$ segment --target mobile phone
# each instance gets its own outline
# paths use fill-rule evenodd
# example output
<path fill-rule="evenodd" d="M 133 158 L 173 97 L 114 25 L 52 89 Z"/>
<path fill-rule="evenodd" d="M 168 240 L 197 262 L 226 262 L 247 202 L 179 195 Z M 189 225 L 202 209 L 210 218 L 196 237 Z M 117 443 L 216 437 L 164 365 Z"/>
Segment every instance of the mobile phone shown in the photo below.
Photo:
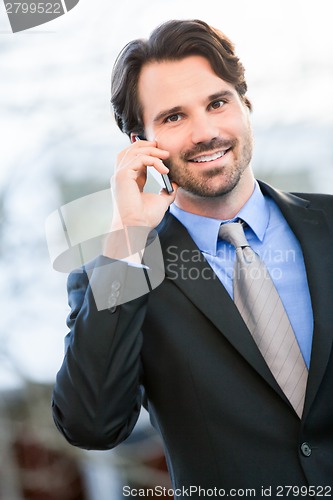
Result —
<path fill-rule="evenodd" d="M 160 174 L 154 167 L 150 167 L 148 166 L 150 172 L 157 182 L 163 187 L 167 190 L 168 194 L 172 193 L 174 190 L 171 182 L 167 174 Z M 146 139 L 142 136 L 136 135 L 135 137 L 135 141 L 144 140 Z M 162 182 L 160 182 L 160 179 L 162 179 Z"/>

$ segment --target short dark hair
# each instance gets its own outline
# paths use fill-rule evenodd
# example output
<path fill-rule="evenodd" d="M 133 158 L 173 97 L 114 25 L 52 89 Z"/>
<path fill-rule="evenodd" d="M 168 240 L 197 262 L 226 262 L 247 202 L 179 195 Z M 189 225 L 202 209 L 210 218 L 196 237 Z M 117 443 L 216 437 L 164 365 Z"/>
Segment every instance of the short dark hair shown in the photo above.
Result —
<path fill-rule="evenodd" d="M 179 60 L 192 55 L 201 55 L 209 61 L 214 72 L 222 79 L 232 84 L 245 104 L 251 109 L 251 103 L 246 96 L 247 86 L 244 75 L 244 67 L 234 52 L 234 44 L 220 31 L 213 28 L 201 20 L 170 20 L 156 28 L 151 34 L 149 40 L 137 39 L 127 44 L 120 53 L 115 63 L 112 74 L 111 92 L 112 96 L 111 101 L 116 121 L 121 131 L 130 136 L 131 133 L 143 134 L 144 130 L 142 115 L 142 109 L 138 97 L 138 82 L 140 73 L 144 64 L 152 62 Z"/>

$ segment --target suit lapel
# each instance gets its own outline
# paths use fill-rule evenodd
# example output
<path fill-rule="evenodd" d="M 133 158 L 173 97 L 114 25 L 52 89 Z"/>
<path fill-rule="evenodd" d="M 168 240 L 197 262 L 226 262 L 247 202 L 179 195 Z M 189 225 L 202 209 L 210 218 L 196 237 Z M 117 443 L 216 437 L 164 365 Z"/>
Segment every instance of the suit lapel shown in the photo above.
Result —
<path fill-rule="evenodd" d="M 272 387 L 283 399 L 288 402 L 283 392 L 279 387 L 261 355 L 251 335 L 232 300 L 227 292 L 182 224 L 170 214 L 167 214 L 159 230 L 159 234 L 164 256 L 166 279 L 171 279 L 203 314 L 211 321 L 233 346 Z"/>
<path fill-rule="evenodd" d="M 273 197 L 284 215 L 294 233 L 300 242 L 304 258 L 314 317 L 314 330 L 311 360 L 304 414 L 308 412 L 317 392 L 327 367 L 332 348 L 333 334 L 333 285 L 333 274 L 332 257 L 333 239 L 326 215 L 322 210 L 312 209 L 310 202 L 296 196 L 279 192 L 264 184 L 260 183 L 263 192 Z"/>
<path fill-rule="evenodd" d="M 166 278 L 172 280 L 192 302 L 218 329 L 244 358 L 272 387 L 289 405 L 289 403 L 267 366 L 231 298 L 181 223 L 168 213 L 159 228 L 159 234 L 164 254 Z M 305 406 L 305 417 L 315 397 L 326 370 L 332 347 L 333 335 L 333 286 L 333 267 L 331 263 L 331 252 L 324 250 L 333 248 L 333 239 L 324 211 L 312 209 L 310 202 L 300 197 L 278 191 L 263 183 L 260 184 L 262 191 L 273 198 L 281 210 L 300 243 L 302 248 L 306 269 L 314 316 L 314 331 L 311 361 Z"/>

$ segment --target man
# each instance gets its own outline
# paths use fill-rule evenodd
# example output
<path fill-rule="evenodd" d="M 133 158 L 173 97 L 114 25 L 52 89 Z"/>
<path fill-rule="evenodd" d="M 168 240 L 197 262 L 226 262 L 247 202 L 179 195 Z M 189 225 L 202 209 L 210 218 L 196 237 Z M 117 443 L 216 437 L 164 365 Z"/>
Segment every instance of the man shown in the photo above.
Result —
<path fill-rule="evenodd" d="M 233 45 L 222 33 L 197 20 L 193 21 L 170 21 L 157 28 L 148 41 L 136 40 L 125 47 L 115 65 L 112 84 L 112 101 L 118 126 L 131 137 L 131 145 L 119 154 L 111 186 L 117 208 L 103 254 L 83 271 L 71 273 L 69 280 L 69 300 L 72 310 L 68 320 L 70 331 L 65 359 L 54 388 L 53 413 L 58 427 L 72 444 L 86 448 L 108 449 L 123 441 L 132 431 L 143 403 L 148 410 L 153 424 L 162 437 L 176 497 L 185 497 L 192 485 L 192 497 L 199 497 L 197 486 L 211 496 L 242 496 L 247 488 L 258 496 L 333 496 L 333 361 L 332 357 L 333 319 L 333 272 L 330 260 L 333 220 L 333 198 L 325 195 L 294 195 L 280 192 L 255 180 L 251 166 L 252 148 L 250 109 L 243 67 L 235 54 Z M 273 366 L 281 354 L 275 351 L 270 362 L 262 345 L 236 301 L 237 277 L 235 273 L 240 251 L 251 247 L 254 251 L 248 263 L 260 256 L 273 280 L 272 289 L 276 295 L 296 353 L 291 364 L 302 363 L 298 376 L 290 370 L 287 385 L 279 379 L 286 361 L 282 360 L 277 374 Z M 150 263 L 131 262 L 131 246 L 143 247 L 151 229 L 156 227 L 163 252 L 166 277 L 162 284 L 143 295 L 122 304 L 116 298 L 109 309 L 97 307 L 93 292 L 96 287 L 117 298 L 121 290 L 133 286 L 136 277 L 152 271 Z M 148 193 L 144 190 L 147 165 L 172 178 L 174 192 Z M 235 250 L 232 240 L 222 234 L 220 227 L 241 227 L 237 221 L 242 222 L 247 240 Z M 278 329 L 272 329 L 270 312 L 266 328 L 271 345 L 277 342 Z M 248 312 L 258 329 L 254 303 Z M 267 315 L 269 299 L 265 298 L 260 316 Z M 124 239 L 130 250 L 124 251 Z M 136 141 L 137 135 L 147 140 Z"/>

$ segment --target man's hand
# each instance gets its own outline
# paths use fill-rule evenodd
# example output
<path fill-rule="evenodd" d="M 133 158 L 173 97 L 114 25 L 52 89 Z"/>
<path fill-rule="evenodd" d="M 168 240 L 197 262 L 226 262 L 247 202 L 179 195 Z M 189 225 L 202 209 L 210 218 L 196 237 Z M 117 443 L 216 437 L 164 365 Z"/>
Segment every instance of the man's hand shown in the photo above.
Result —
<path fill-rule="evenodd" d="M 124 252 L 123 248 L 116 250 L 120 243 L 115 240 L 116 230 L 134 227 L 147 227 L 147 236 L 151 229 L 156 227 L 162 219 L 170 204 L 175 200 L 177 185 L 173 183 L 174 191 L 170 194 L 163 188 L 159 194 L 143 192 L 147 177 L 147 166 L 153 166 L 160 174 L 166 174 L 170 171 L 163 163 L 169 156 L 169 152 L 158 148 L 156 142 L 142 140 L 135 142 L 121 152 L 118 156 L 114 174 L 111 179 L 111 188 L 114 207 L 113 219 L 111 225 L 111 232 L 106 240 L 105 249 L 105 255 L 118 259 Z"/>

